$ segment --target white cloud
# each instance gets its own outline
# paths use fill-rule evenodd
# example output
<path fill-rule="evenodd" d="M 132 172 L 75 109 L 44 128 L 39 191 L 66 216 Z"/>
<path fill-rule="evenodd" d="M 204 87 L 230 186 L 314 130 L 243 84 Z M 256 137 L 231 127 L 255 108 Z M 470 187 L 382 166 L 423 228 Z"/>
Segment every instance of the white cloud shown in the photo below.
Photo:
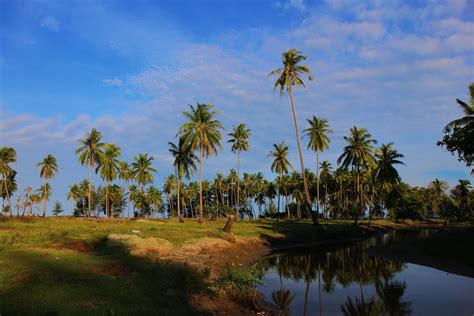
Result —
<path fill-rule="evenodd" d="M 56 32 L 60 30 L 60 24 L 58 20 L 53 16 L 50 15 L 41 20 L 40 25 L 41 27 L 49 29 L 49 30 L 54 31 Z"/>
<path fill-rule="evenodd" d="M 306 5 L 305 5 L 303 0 L 286 0 L 288 1 L 283 0 L 282 1 L 278 1 L 273 4 L 274 7 L 280 9 L 285 9 L 285 10 L 294 8 L 300 11 L 305 11 L 306 9 Z"/>
<path fill-rule="evenodd" d="M 121 87 L 123 84 L 124 83 L 123 80 L 116 78 L 112 78 L 114 79 L 105 79 L 103 80 L 103 84 L 108 86 Z"/>

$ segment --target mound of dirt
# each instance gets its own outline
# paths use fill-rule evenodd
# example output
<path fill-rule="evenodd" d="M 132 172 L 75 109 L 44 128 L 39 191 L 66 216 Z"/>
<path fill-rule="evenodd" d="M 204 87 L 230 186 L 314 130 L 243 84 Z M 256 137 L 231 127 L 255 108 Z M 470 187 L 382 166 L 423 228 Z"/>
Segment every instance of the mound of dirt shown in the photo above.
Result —
<path fill-rule="evenodd" d="M 149 237 L 147 238 L 143 238 L 136 235 L 126 234 L 110 234 L 107 238 L 107 246 L 123 246 L 127 247 L 130 251 L 130 255 L 141 256 L 145 256 L 151 253 L 159 255 L 163 255 L 169 253 L 173 249 L 173 245 L 168 240 L 160 238 Z"/>

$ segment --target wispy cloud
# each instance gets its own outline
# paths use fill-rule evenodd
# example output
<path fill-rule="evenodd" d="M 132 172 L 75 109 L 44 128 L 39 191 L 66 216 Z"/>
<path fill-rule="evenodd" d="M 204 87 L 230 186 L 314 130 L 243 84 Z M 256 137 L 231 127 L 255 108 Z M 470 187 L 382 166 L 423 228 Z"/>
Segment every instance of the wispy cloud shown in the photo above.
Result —
<path fill-rule="evenodd" d="M 59 22 L 54 16 L 50 15 L 41 20 L 40 25 L 42 27 L 48 29 L 52 31 L 57 32 L 60 30 L 60 24 Z"/>
<path fill-rule="evenodd" d="M 114 79 L 104 79 L 103 82 L 104 85 L 109 86 L 121 87 L 123 84 L 124 83 L 123 80 L 116 78 L 112 78 Z"/>

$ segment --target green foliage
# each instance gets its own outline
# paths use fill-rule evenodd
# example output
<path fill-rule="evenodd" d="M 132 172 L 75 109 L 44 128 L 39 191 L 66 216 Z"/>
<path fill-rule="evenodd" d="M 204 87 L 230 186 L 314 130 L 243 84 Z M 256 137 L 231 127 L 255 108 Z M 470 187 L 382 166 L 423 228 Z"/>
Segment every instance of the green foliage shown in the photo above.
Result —
<path fill-rule="evenodd" d="M 396 206 L 391 210 L 391 216 L 397 220 L 402 219 L 406 219 L 419 220 L 423 218 L 421 212 L 424 208 L 424 201 L 418 190 L 415 188 L 402 188 L 403 192 L 399 196 L 396 202 Z"/>
<path fill-rule="evenodd" d="M 437 143 L 438 146 L 443 146 L 454 155 L 457 155 L 459 161 L 464 161 L 468 167 L 474 166 L 474 87 L 474 83 L 471 83 L 469 87 L 470 100 L 469 103 L 456 99 L 458 105 L 465 116 L 464 116 L 449 123 L 444 129 L 445 134 L 442 140 Z M 474 169 L 472 169 L 471 173 L 474 173 Z"/>
<path fill-rule="evenodd" d="M 256 267 L 252 267 L 248 269 L 244 268 L 237 268 L 231 267 L 223 274 L 217 279 L 217 284 L 220 288 L 224 288 L 229 287 L 240 292 L 244 292 L 254 287 L 258 284 L 264 285 L 261 279 L 263 276 L 263 271 Z"/>
<path fill-rule="evenodd" d="M 52 210 L 53 214 L 53 215 L 57 216 L 58 215 L 64 211 L 60 202 L 58 201 L 56 201 Z"/>

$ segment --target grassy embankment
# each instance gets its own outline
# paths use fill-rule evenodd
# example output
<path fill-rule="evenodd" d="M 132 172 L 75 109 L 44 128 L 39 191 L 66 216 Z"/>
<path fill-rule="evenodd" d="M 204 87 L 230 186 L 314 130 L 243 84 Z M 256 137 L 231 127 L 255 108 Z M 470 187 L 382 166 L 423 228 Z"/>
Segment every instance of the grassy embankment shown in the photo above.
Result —
<path fill-rule="evenodd" d="M 0 314 L 82 314 L 86 313 L 101 314 L 155 314 L 166 315 L 191 314 L 195 312 L 193 300 L 203 295 L 211 295 L 211 285 L 208 277 L 209 271 L 190 268 L 180 262 L 161 262 L 155 259 L 132 257 L 127 249 L 105 247 L 106 236 L 112 233 L 131 234 L 134 229 L 140 237 L 153 237 L 166 239 L 177 247 L 184 244 L 191 244 L 203 237 L 220 238 L 230 240 L 229 235 L 221 231 L 225 221 L 207 221 L 202 224 L 188 220 L 183 225 L 174 220 L 89 220 L 74 218 L 21 219 L 0 218 Z M 233 227 L 233 236 L 246 237 L 257 237 L 275 244 L 302 243 L 313 243 L 326 240 L 363 237 L 377 230 L 351 225 L 349 221 L 329 221 L 316 227 L 307 222 L 258 220 L 254 221 L 239 220 Z M 227 257 L 232 258 L 233 254 L 228 252 Z M 378 224 L 388 225 L 389 221 Z"/>

